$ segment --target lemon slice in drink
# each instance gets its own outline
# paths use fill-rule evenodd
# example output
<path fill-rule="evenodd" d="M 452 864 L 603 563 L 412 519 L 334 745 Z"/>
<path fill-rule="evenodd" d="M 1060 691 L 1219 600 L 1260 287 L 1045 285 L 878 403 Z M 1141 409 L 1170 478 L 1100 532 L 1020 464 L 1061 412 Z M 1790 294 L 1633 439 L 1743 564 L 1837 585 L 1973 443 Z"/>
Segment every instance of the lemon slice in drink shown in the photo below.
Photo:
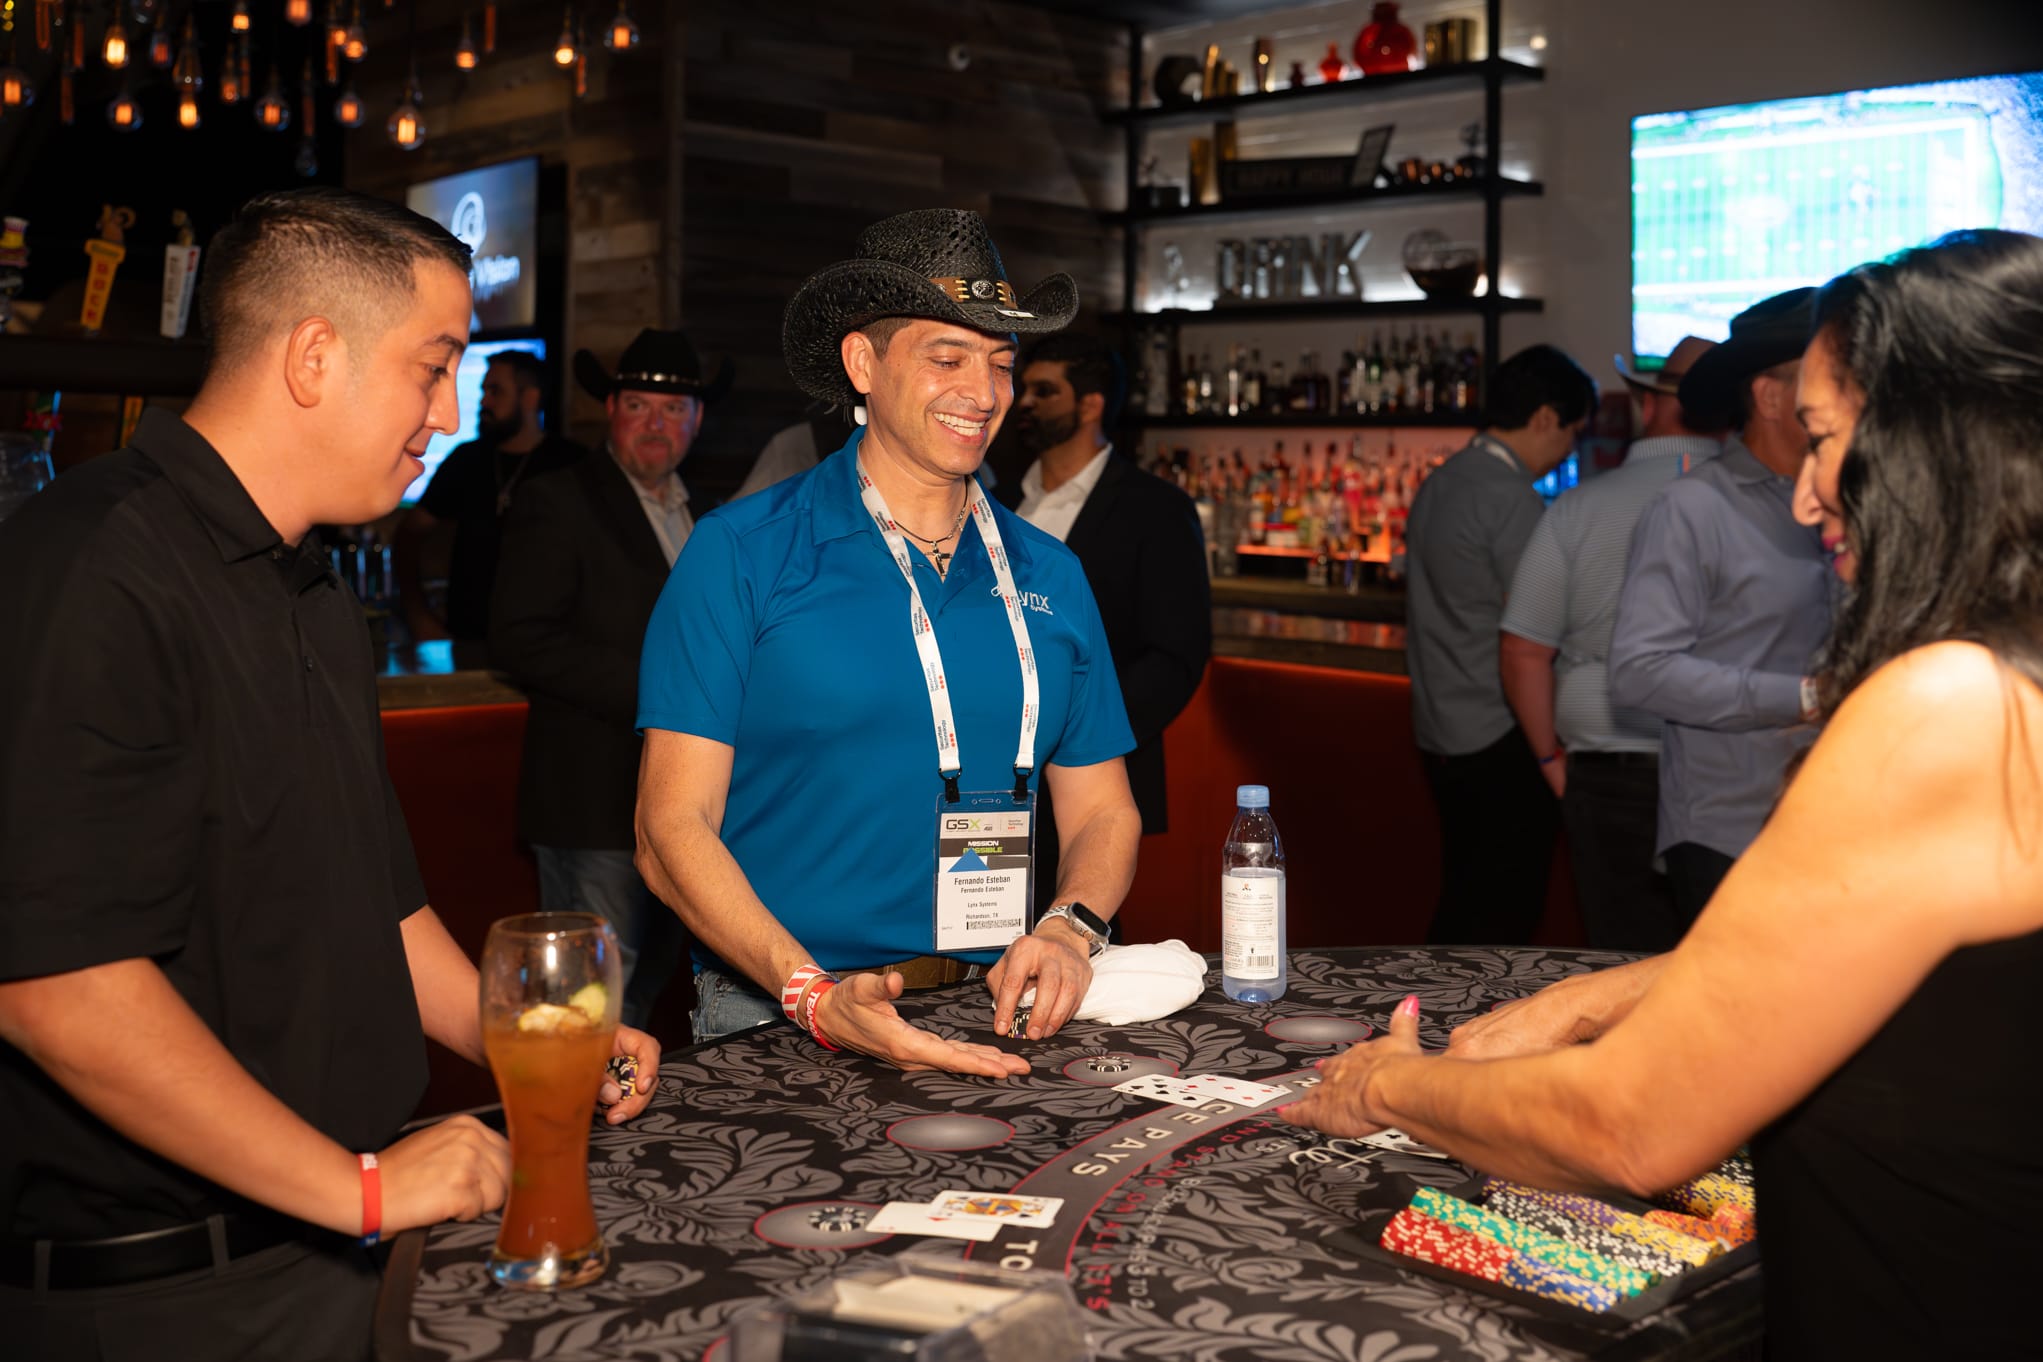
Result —
<path fill-rule="evenodd" d="M 572 995 L 568 1006 L 586 1018 L 590 1024 L 600 1026 L 606 1019 L 608 1003 L 607 989 L 600 983 L 589 983 Z"/>
<path fill-rule="evenodd" d="M 526 1009 L 517 1017 L 517 1029 L 524 1033 L 557 1034 L 570 1029 L 580 1029 L 586 1025 L 583 1016 L 575 1009 L 554 1004 L 540 1003 Z"/>

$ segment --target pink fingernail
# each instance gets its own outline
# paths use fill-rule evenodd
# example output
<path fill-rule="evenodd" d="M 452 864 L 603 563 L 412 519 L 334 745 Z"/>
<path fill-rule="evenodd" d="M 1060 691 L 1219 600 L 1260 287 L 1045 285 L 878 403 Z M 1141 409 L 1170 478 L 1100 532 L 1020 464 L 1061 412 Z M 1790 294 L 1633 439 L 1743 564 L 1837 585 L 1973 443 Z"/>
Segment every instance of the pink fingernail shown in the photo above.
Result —
<path fill-rule="evenodd" d="M 1323 1068 L 1328 1061 L 1327 1059 L 1322 1059 L 1315 1062 L 1314 1066 L 1315 1070 Z"/>
<path fill-rule="evenodd" d="M 1415 1018 L 1419 1015 L 1419 1001 L 1416 994 L 1407 997 L 1399 1006 L 1397 1010 L 1398 1014 Z"/>

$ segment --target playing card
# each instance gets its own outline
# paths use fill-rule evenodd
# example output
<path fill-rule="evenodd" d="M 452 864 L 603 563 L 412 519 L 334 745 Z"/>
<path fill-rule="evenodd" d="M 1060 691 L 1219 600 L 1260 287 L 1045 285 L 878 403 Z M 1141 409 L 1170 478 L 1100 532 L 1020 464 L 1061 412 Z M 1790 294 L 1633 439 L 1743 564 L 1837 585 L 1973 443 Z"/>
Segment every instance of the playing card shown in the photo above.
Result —
<path fill-rule="evenodd" d="M 1284 1088 L 1216 1074 L 1200 1074 L 1184 1080 L 1185 1090 L 1248 1107 L 1259 1106 L 1286 1092 Z"/>
<path fill-rule="evenodd" d="M 896 1202 L 887 1204 L 866 1222 L 865 1229 L 876 1232 L 937 1236 L 986 1242 L 996 1237 L 1002 1225 L 1001 1220 L 940 1209 L 929 1204 Z"/>
<path fill-rule="evenodd" d="M 1387 1151 L 1444 1160 L 1452 1159 L 1450 1154 L 1419 1142 L 1395 1128 L 1387 1128 L 1373 1134 L 1355 1137 L 1358 1142 Z"/>
<path fill-rule="evenodd" d="M 1054 1223 L 1056 1214 L 1063 1204 L 1063 1199 L 1004 1193 L 991 1193 L 962 1190 L 948 1190 L 939 1193 L 930 1204 L 933 1209 L 1029 1228 L 1050 1228 Z"/>
<path fill-rule="evenodd" d="M 1183 1080 L 1172 1075 L 1152 1074 L 1138 1077 L 1113 1085 L 1113 1090 L 1155 1101 L 1189 1107 L 1201 1106 L 1214 1099 L 1207 1095 L 1187 1091 Z"/>

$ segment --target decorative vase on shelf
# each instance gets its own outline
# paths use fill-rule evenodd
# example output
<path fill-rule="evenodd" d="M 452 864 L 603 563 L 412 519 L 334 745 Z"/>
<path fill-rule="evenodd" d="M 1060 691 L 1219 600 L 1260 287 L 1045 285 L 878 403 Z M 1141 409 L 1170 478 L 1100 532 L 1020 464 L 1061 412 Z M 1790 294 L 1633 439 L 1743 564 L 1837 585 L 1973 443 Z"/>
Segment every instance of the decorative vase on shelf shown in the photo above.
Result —
<path fill-rule="evenodd" d="M 1380 0 L 1373 7 L 1370 21 L 1359 33 L 1353 49 L 1354 61 L 1366 77 L 1415 70 L 1418 44 L 1413 31 L 1399 20 L 1399 4 L 1388 0 Z"/>
<path fill-rule="evenodd" d="M 1338 53 L 1338 44 L 1330 42 L 1325 56 L 1319 64 L 1319 69 L 1326 83 L 1334 83 L 1341 80 L 1346 65 Z"/>

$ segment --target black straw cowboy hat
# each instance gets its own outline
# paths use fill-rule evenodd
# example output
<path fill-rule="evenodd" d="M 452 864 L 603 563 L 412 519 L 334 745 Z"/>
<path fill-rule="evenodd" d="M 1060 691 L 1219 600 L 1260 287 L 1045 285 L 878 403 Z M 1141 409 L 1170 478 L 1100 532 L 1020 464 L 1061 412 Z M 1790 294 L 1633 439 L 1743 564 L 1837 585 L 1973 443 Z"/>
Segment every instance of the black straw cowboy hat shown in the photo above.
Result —
<path fill-rule="evenodd" d="M 1736 425 L 1740 408 L 1739 391 L 1751 377 L 1801 356 L 1810 342 L 1817 289 L 1802 287 L 1762 300 L 1731 319 L 1729 338 L 1697 358 L 1681 381 L 1678 396 L 1684 410 L 1715 426 Z"/>
<path fill-rule="evenodd" d="M 831 265 L 807 279 L 790 302 L 784 317 L 783 344 L 786 363 L 797 384 L 809 395 L 840 406 L 854 406 L 862 400 L 844 371 L 840 345 L 845 335 L 883 317 L 903 317 L 948 322 L 993 335 L 1053 333 L 1069 324 L 1078 309 L 1077 287 L 1069 274 L 1055 273 L 1020 296 L 1009 285 L 999 253 L 982 218 L 966 210 L 931 209 L 905 213 L 869 226 L 861 236 L 856 258 Z"/>
<path fill-rule="evenodd" d="M 573 373 L 583 389 L 599 400 L 624 389 L 694 396 L 705 403 L 714 402 L 727 393 L 733 377 L 733 363 L 725 356 L 713 378 L 704 379 L 701 361 L 684 331 L 643 329 L 621 355 L 615 375 L 610 374 L 589 349 L 578 350 L 573 359 Z"/>

